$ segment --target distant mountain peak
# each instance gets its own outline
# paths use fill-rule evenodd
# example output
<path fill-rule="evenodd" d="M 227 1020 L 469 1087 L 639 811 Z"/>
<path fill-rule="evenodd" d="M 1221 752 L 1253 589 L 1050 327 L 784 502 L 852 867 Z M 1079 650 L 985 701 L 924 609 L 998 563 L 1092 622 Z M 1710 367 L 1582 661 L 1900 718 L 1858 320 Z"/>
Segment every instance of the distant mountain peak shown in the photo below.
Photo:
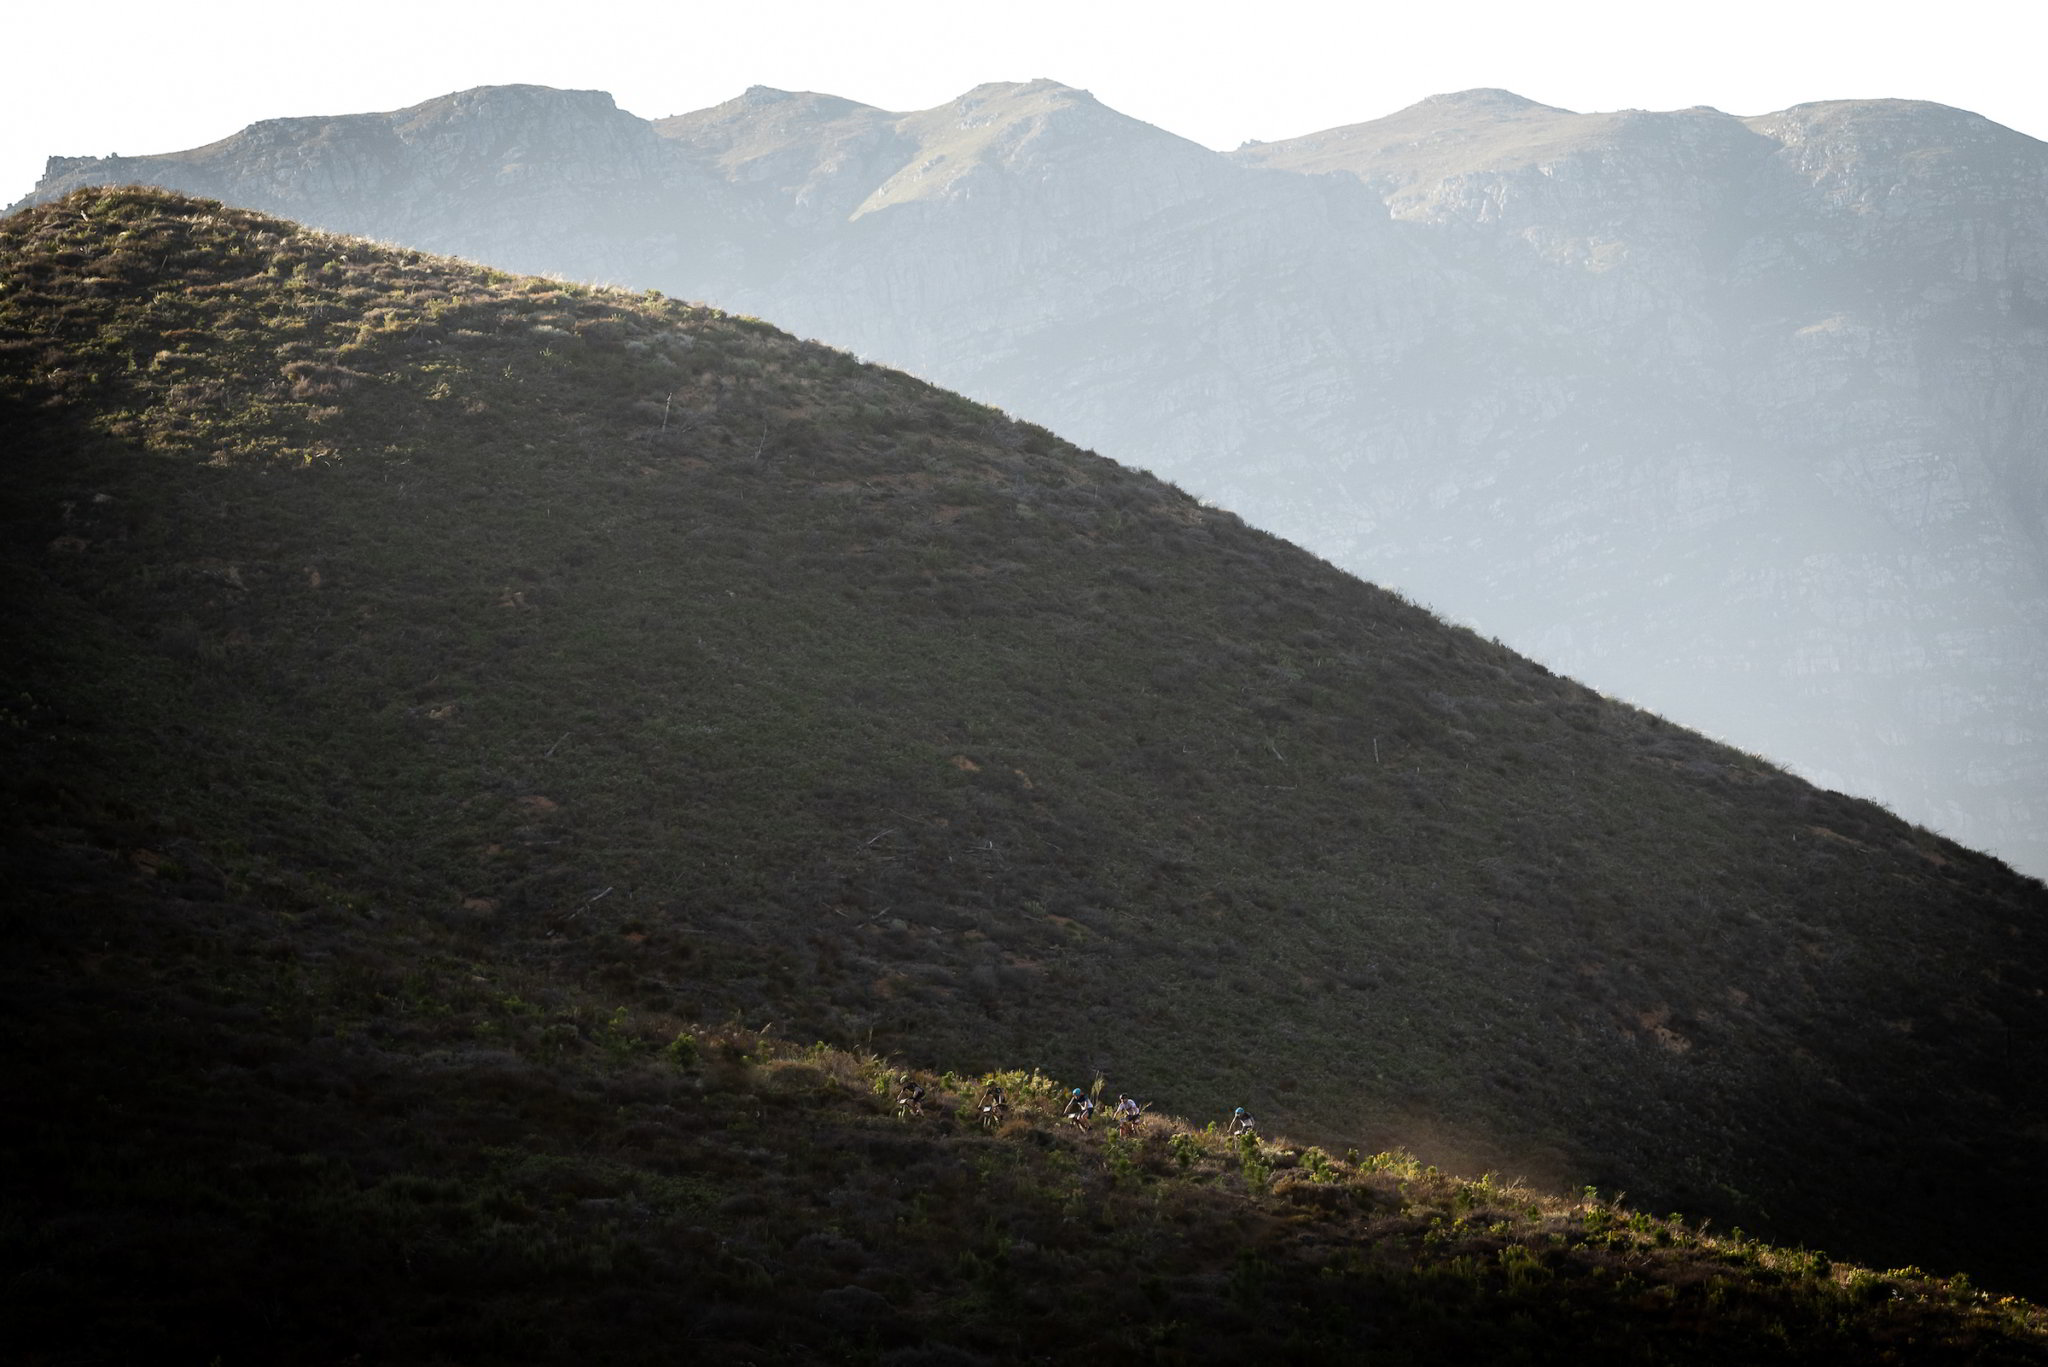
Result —
<path fill-rule="evenodd" d="M 1071 164 L 1078 160 L 1127 163 L 1133 148 L 1172 146 L 1206 159 L 1216 155 L 1205 148 L 1100 103 L 1091 93 L 1045 77 L 1023 82 L 985 83 L 942 105 L 902 117 L 895 128 L 915 143 L 915 153 L 865 200 L 853 216 L 918 201 L 961 196 L 994 167 L 1014 167 L 1051 155 Z"/>
<path fill-rule="evenodd" d="M 1504 89 L 1483 87 L 1432 95 L 1409 107 L 1448 106 L 1506 111 L 1540 110 L 1564 113 L 1575 112 L 1557 107 L 1545 105 Z"/>
<path fill-rule="evenodd" d="M 737 96 L 718 105 L 653 121 L 656 131 L 675 137 L 678 131 L 733 122 L 765 119 L 812 118 L 824 121 L 856 114 L 875 114 L 883 112 L 872 106 L 836 95 L 806 91 L 793 91 L 762 85 L 753 85 Z"/>
<path fill-rule="evenodd" d="M 1091 93 L 1050 78 L 1041 77 L 1021 82 L 988 82 L 975 86 L 959 98 L 963 100 L 992 98 L 999 96 L 1026 96 L 1052 93 L 1067 94 L 1092 103 L 1096 102 Z"/>
<path fill-rule="evenodd" d="M 925 112 L 934 115 L 980 112 L 1012 117 L 1026 117 L 1056 111 L 1085 111 L 1122 119 L 1126 117 L 1100 104 L 1090 92 L 1046 77 L 1022 82 L 995 82 L 978 85 L 952 100 Z"/>
<path fill-rule="evenodd" d="M 1938 102 L 1896 97 L 1874 97 L 1870 98 L 1846 98 L 1801 102 L 1776 112 L 1788 115 L 1846 114 L 1908 116 L 1935 116 L 1990 123 L 1982 115 Z"/>
<path fill-rule="evenodd" d="M 1898 98 L 1861 98 L 1805 102 L 1753 119 L 1752 123 L 1769 120 L 1813 126 L 1825 124 L 1911 124 L 1926 128 L 1942 127 L 2023 138 L 2032 143 L 2039 141 L 1975 112 L 1932 101 Z"/>
<path fill-rule="evenodd" d="M 595 89 L 572 89 L 525 83 L 511 83 L 476 86 L 423 101 L 394 112 L 412 113 L 444 109 L 470 109 L 495 106 L 581 106 L 611 110 L 617 110 L 616 100 L 609 92 Z"/>

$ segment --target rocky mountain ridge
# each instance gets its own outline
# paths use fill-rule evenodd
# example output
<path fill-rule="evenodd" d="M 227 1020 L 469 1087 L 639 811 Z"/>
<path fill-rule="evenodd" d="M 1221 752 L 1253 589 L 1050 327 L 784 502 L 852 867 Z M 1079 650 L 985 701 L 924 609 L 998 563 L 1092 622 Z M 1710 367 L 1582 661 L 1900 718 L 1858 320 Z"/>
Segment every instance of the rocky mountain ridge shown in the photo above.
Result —
<path fill-rule="evenodd" d="M 1129 118 L 1053 81 L 983 86 L 939 108 L 906 116 L 827 96 L 756 89 L 712 110 L 642 122 L 597 93 L 487 87 L 389 114 L 271 122 L 189 154 L 54 161 L 38 199 L 84 184 L 142 180 L 509 267 L 648 286 L 768 318 L 1003 406 L 1144 468 L 1589 681 L 2040 872 L 2048 868 L 2048 461 L 2048 146 L 1962 111 L 1910 101 L 1825 102 L 1746 119 L 1707 109 L 1575 115 L 1492 90 L 1437 97 L 1384 119 L 1221 155 Z"/>

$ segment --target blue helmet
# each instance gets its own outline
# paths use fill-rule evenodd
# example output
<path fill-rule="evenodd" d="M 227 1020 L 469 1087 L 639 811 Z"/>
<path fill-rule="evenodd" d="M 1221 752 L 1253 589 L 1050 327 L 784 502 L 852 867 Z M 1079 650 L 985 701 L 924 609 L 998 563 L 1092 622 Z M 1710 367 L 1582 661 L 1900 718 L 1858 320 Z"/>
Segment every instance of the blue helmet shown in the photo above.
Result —
<path fill-rule="evenodd" d="M 1082 1089 L 1078 1088 L 1072 1089 L 1072 1096 L 1079 1097 L 1083 1095 Z"/>
<path fill-rule="evenodd" d="M 1235 1108 L 1235 1114 L 1241 1116 L 1247 1114 L 1246 1110 L 1242 1106 Z"/>

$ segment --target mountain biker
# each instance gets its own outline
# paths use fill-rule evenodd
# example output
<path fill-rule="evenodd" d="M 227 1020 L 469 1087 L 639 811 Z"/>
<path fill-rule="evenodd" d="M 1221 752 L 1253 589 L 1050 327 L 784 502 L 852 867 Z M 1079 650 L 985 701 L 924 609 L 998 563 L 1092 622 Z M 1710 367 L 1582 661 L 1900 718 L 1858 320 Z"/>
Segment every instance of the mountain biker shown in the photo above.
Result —
<path fill-rule="evenodd" d="M 990 1079 L 983 1088 L 980 1099 L 982 1119 L 992 1127 L 1008 1111 L 1006 1092 L 996 1080 Z"/>
<path fill-rule="evenodd" d="M 1062 1118 L 1072 1119 L 1077 1126 L 1083 1130 L 1087 1130 L 1095 1109 L 1095 1102 L 1079 1088 L 1073 1088 Z"/>
<path fill-rule="evenodd" d="M 1135 1099 L 1119 1092 L 1117 1102 L 1111 1113 L 1117 1118 L 1119 1136 L 1126 1136 L 1135 1130 L 1142 1107 Z"/>
<path fill-rule="evenodd" d="M 1228 1137 L 1254 1133 L 1256 1129 L 1256 1120 L 1241 1106 L 1236 1108 L 1226 1131 Z"/>
<path fill-rule="evenodd" d="M 926 1090 L 907 1073 L 899 1078 L 900 1084 L 898 1095 L 899 1105 L 909 1114 L 922 1115 L 922 1103 L 926 1095 Z"/>

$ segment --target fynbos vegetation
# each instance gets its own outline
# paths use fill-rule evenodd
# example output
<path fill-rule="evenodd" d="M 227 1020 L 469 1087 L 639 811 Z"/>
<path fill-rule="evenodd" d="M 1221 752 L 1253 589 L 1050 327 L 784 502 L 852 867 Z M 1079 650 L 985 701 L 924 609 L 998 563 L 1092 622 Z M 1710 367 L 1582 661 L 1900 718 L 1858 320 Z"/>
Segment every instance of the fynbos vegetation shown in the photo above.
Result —
<path fill-rule="evenodd" d="M 2014 1210 L 2039 1201 L 2040 888 L 1993 861 L 1584 690 L 1158 483 L 926 385 L 720 313 L 384 249 L 169 195 L 91 190 L 0 223 L 0 394 L 11 439 L 5 492 L 9 1094 L 26 1098 L 11 1134 L 8 1297 L 51 1361 L 166 1343 L 199 1360 L 662 1358 L 681 1336 L 755 1355 L 937 1362 L 1082 1350 L 1432 1360 L 1595 1343 L 1644 1361 L 2039 1360 L 2033 1311 L 1999 1296 L 2042 1284 L 2039 1247 Z M 1030 1071 L 1128 1086 L 1182 1116 L 1249 1106 L 1296 1140 L 1228 1146 L 1193 1124 L 1065 1132 L 1032 1109 Z M 1018 1113 L 995 1134 L 958 1115 L 980 1073 L 1020 1068 Z M 883 1054 L 921 1070 L 935 1097 L 912 1123 L 875 1091 Z M 1693 1220 L 1900 1271 L 1858 1272 Z M 1633 1192 L 1629 1208 L 1554 1196 L 1591 1183 Z M 1426 1165 L 1515 1174 L 1530 1185 L 1450 1179 Z"/>

